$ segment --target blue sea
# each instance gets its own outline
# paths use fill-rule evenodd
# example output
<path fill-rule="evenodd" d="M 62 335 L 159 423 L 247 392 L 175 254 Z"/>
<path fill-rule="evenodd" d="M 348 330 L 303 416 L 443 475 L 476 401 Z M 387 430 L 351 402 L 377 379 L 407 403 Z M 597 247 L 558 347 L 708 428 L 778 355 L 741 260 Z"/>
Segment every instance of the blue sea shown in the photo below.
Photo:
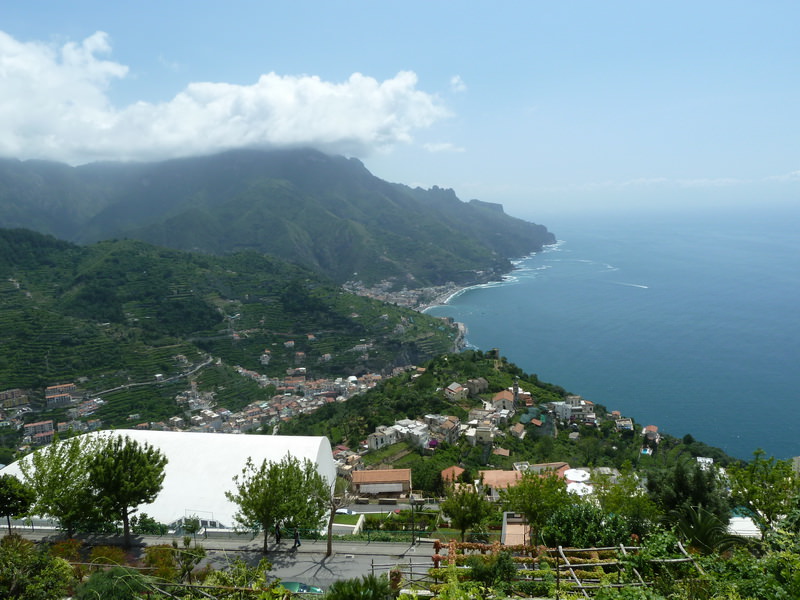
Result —
<path fill-rule="evenodd" d="M 758 448 L 782 460 L 800 454 L 800 267 L 800 213 L 786 208 L 765 211 L 747 210 L 661 214 L 554 218 L 544 223 L 557 237 L 559 243 L 520 261 L 504 281 L 469 288 L 427 312 L 439 316 L 449 316 L 467 325 L 469 345 L 485 350 L 495 348 L 527 372 L 648 425 L 679 438 L 687 434 L 745 460 Z"/>

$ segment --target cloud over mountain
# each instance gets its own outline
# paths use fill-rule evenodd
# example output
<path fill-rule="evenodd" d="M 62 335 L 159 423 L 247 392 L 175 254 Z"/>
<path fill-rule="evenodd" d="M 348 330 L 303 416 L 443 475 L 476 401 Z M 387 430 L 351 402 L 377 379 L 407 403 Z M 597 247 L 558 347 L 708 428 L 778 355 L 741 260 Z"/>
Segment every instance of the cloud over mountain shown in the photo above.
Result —
<path fill-rule="evenodd" d="M 38 42 L 20 42 L 0 30 L 0 156 L 51 159 L 77 164 L 97 160 L 150 160 L 210 153 L 237 147 L 276 147 L 309 145 L 331 152 L 360 156 L 412 141 L 413 132 L 448 116 L 449 112 L 436 96 L 417 89 L 417 76 L 406 70 L 383 82 L 356 72 L 343 82 L 327 82 L 315 76 L 263 74 L 251 85 L 238 85 L 219 82 L 193 82 L 165 103 L 138 102 L 120 108 L 112 105 L 107 91 L 114 81 L 130 76 L 128 66 L 102 58 L 112 52 L 107 34 L 98 32 L 79 43 L 70 42 L 58 47 Z"/>

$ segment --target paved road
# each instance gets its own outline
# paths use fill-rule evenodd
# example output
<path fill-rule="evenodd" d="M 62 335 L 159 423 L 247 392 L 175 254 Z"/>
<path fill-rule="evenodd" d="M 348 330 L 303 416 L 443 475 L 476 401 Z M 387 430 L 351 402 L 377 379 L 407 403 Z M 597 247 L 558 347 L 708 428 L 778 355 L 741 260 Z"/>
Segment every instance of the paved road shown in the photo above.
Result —
<path fill-rule="evenodd" d="M 326 589 L 336 580 L 353 578 L 372 573 L 378 574 L 385 573 L 398 564 L 410 565 L 413 570 L 421 572 L 432 566 L 433 544 L 429 542 L 420 542 L 415 545 L 409 543 L 333 541 L 333 554 L 326 558 L 327 540 L 302 540 L 300 547 L 295 548 L 291 538 L 278 544 L 271 540 L 266 557 L 273 565 L 270 575 L 285 581 L 299 581 Z M 263 543 L 263 537 L 242 536 L 238 538 L 224 537 L 197 538 L 207 552 L 207 560 L 201 565 L 210 564 L 216 569 L 222 569 L 238 558 L 245 560 L 248 564 L 255 565 L 265 556 L 261 551 Z M 144 547 L 150 545 L 171 544 L 173 539 L 182 540 L 175 536 L 135 536 L 134 555 L 140 555 Z M 19 528 L 18 532 L 24 537 L 37 541 L 56 541 L 64 538 L 58 531 L 38 529 L 34 530 Z M 117 536 L 79 536 L 85 543 L 95 545 L 118 545 L 122 541 Z"/>
<path fill-rule="evenodd" d="M 326 540 L 312 541 L 303 541 L 299 548 L 293 550 L 293 542 L 289 541 L 282 542 L 278 547 L 271 545 L 267 557 L 272 563 L 273 568 L 270 574 L 285 581 L 300 581 L 327 589 L 336 580 L 353 578 L 372 573 L 378 574 L 385 573 L 398 564 L 411 565 L 414 570 L 424 571 L 432 566 L 433 543 L 419 543 L 413 547 L 409 544 L 378 542 L 333 542 L 333 555 L 326 557 L 327 544 Z M 212 565 L 216 568 L 222 568 L 231 557 L 230 553 L 215 550 L 209 553 Z M 243 550 L 237 554 L 249 562 L 256 563 L 264 556 L 257 549 Z M 206 548 L 213 546 L 212 540 L 207 540 Z"/>

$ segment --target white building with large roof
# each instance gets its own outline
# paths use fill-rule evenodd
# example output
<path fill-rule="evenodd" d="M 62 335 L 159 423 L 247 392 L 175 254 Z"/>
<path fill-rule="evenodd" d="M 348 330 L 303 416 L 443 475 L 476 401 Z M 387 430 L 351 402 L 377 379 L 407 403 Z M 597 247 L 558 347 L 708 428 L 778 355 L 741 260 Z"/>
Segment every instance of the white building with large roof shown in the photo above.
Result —
<path fill-rule="evenodd" d="M 226 491 L 234 491 L 233 476 L 241 473 L 248 457 L 258 466 L 265 460 L 279 463 L 288 453 L 299 460 L 309 459 L 316 467 L 319 473 L 332 485 L 335 480 L 336 472 L 329 440 L 325 437 L 250 435 L 139 430 L 113 430 L 87 433 L 88 436 L 108 435 L 127 436 L 141 444 L 146 443 L 160 450 L 168 458 L 162 490 L 152 504 L 142 505 L 138 509 L 160 522 L 169 524 L 187 516 L 195 515 L 212 526 L 231 528 L 235 526 L 234 517 L 238 507 L 224 496 Z M 0 470 L 0 474 L 10 473 L 22 478 L 16 462 Z"/>

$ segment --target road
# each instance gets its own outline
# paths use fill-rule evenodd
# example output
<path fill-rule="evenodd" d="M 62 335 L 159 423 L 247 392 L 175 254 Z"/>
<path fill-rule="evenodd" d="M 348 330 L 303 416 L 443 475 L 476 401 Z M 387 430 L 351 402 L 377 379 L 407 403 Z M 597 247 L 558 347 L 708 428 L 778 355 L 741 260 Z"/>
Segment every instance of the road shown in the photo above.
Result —
<path fill-rule="evenodd" d="M 291 538 L 278 544 L 271 540 L 266 558 L 274 565 L 269 575 L 285 581 L 299 581 L 326 589 L 336 580 L 354 578 L 373 573 L 377 574 L 386 573 L 396 565 L 403 565 L 421 573 L 432 566 L 433 544 L 429 542 L 407 543 L 349 541 L 333 541 L 333 555 L 326 557 L 327 540 L 302 540 L 300 548 L 295 548 Z M 198 542 L 206 549 L 207 557 L 200 567 L 210 563 L 215 569 L 223 569 L 238 558 L 254 566 L 265 556 L 261 551 L 264 538 L 245 536 L 237 538 L 211 536 L 207 538 L 198 537 Z M 136 536 L 134 540 L 135 546 L 132 553 L 137 557 L 141 556 L 144 547 L 152 545 L 171 544 L 173 539 L 180 541 L 180 537 L 168 536 Z M 52 530 L 18 528 L 17 532 L 27 539 L 50 542 L 64 539 L 61 534 Z M 122 541 L 116 536 L 77 536 L 88 545 L 119 545 Z"/>

